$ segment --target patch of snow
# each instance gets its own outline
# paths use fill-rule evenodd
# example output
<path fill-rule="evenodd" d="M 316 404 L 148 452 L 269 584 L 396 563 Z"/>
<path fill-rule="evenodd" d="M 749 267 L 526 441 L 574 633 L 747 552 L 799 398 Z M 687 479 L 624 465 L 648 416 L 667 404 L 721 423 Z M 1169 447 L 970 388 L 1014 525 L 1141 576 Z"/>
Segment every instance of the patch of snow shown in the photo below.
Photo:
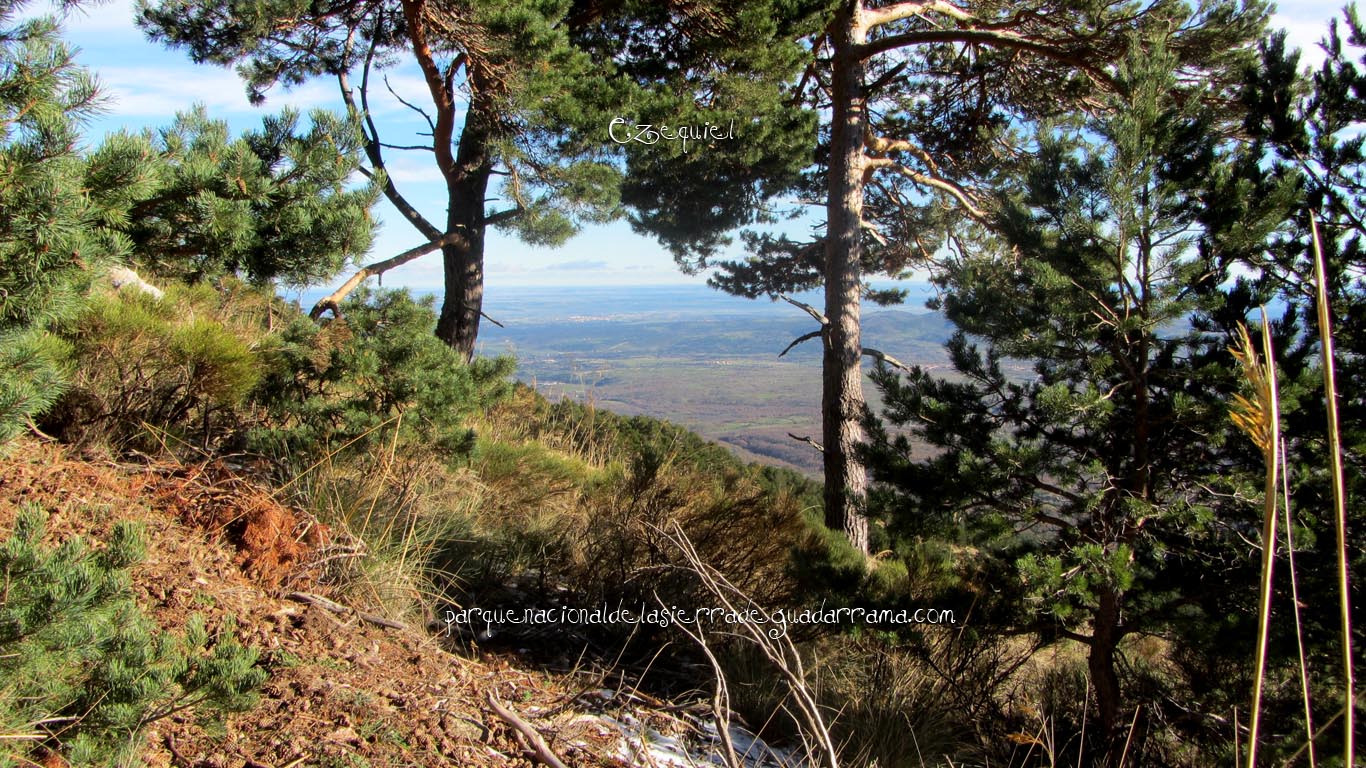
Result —
<path fill-rule="evenodd" d="M 665 734 L 629 714 L 616 718 L 604 716 L 600 720 L 616 729 L 623 739 L 616 755 L 629 765 L 647 768 L 709 768 L 727 766 L 723 751 L 723 746 L 714 721 L 702 721 L 696 738 L 682 738 Z M 805 764 L 791 751 L 771 747 L 756 735 L 733 723 L 729 728 L 729 736 L 743 768 L 805 768 Z"/>

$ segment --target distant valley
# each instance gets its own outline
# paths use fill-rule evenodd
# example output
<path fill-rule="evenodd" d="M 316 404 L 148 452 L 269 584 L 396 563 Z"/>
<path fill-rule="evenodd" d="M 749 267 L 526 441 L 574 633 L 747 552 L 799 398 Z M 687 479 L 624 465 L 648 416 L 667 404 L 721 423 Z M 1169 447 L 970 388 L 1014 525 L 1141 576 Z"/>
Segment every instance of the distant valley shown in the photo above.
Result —
<path fill-rule="evenodd" d="M 487 321 L 480 328 L 479 355 L 511 354 L 518 360 L 517 377 L 552 399 L 571 397 L 625 415 L 646 414 L 672 421 L 731 448 L 742 458 L 796 469 L 816 476 L 822 468 L 818 452 L 789 435 L 820 439 L 820 351 L 816 339 L 801 344 L 780 359 L 778 355 L 792 340 L 816 328 L 809 315 L 788 303 L 732 297 L 701 285 L 683 286 L 489 287 L 484 311 L 504 328 Z M 910 365 L 949 369 L 944 346 L 954 329 L 942 315 L 923 308 L 933 289 L 926 284 L 898 284 L 910 293 L 905 303 L 895 307 L 864 307 L 864 342 Z M 795 297 L 816 307 L 822 303 L 819 294 Z M 865 392 L 876 409 L 877 390 L 869 384 Z M 316 297 L 304 295 L 306 305 Z"/>
<path fill-rule="evenodd" d="M 486 324 L 481 331 L 481 354 L 514 354 L 519 362 L 518 376 L 552 398 L 568 396 L 626 415 L 646 414 L 670 420 L 730 447 L 743 458 L 818 473 L 821 459 L 812 447 L 788 435 L 820 437 L 820 349 L 815 339 L 798 346 L 781 359 L 778 355 L 792 340 L 815 328 L 812 318 L 790 304 L 736 299 L 699 286 L 677 287 L 561 289 L 510 289 L 490 293 L 486 311 L 506 328 Z M 923 297 L 897 309 L 872 308 L 865 316 L 865 341 L 909 364 L 947 366 L 943 345 L 953 328 L 941 315 L 922 310 Z M 819 297 L 803 297 L 814 304 Z"/>

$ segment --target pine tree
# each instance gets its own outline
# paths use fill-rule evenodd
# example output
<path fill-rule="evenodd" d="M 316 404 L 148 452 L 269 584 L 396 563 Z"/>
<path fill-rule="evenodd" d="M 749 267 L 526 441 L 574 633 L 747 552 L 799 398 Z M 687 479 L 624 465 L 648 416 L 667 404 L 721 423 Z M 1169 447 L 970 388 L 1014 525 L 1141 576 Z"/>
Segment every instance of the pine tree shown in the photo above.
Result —
<path fill-rule="evenodd" d="M 486 231 L 491 226 L 506 228 L 531 244 L 561 244 L 585 222 L 605 222 L 621 215 L 621 147 L 608 136 L 612 117 L 638 112 L 655 122 L 679 123 L 706 110 L 714 123 L 748 119 L 745 96 L 767 77 L 773 48 L 754 45 L 743 70 L 722 80 L 696 77 L 719 56 L 736 56 L 746 42 L 761 42 L 771 24 L 761 4 L 743 13 L 744 26 L 715 23 L 721 16 L 710 3 L 571 3 L 564 0 L 465 0 L 447 3 L 426 0 L 348 1 L 323 5 L 286 0 L 259 2 L 165 0 L 143 7 L 141 24 L 159 41 L 187 49 L 195 61 L 237 65 L 257 101 L 275 84 L 295 85 L 320 76 L 335 81 L 349 116 L 364 125 L 365 171 L 378 181 L 385 195 L 426 242 L 362 268 L 312 310 L 315 317 L 332 309 L 363 280 L 440 249 L 446 284 L 436 334 L 468 359 L 473 353 L 482 314 Z M 381 134 L 369 102 L 387 67 L 401 60 L 417 63 L 428 89 L 422 104 L 410 104 L 427 128 L 416 143 Z M 727 175 L 689 188 L 698 195 L 681 209 L 679 227 L 691 227 L 694 212 L 734 226 L 751 216 L 748 191 L 775 162 L 747 163 L 741 153 Z M 384 171 L 395 151 L 429 152 L 446 188 L 444 220 L 427 219 Z M 619 60 L 589 56 L 586 49 L 624 45 L 631 50 Z M 496 208 L 489 205 L 491 183 L 500 179 Z M 784 123 L 764 125 L 765 133 L 781 135 Z M 776 57 L 776 64 L 794 66 L 796 56 Z M 797 166 L 803 158 L 785 158 L 776 165 Z M 643 204 L 658 212 L 657 203 L 642 194 Z M 620 67 L 631 69 L 633 77 L 617 77 Z M 689 83 L 708 89 L 700 99 Z M 654 169 L 667 173 L 668 160 Z M 766 149 L 772 141 L 748 145 Z"/>
<path fill-rule="evenodd" d="M 152 274 L 191 282 L 233 273 L 255 282 L 277 282 L 300 286 L 330 279 L 370 248 L 372 240 L 370 209 L 380 194 L 374 184 L 351 188 L 351 178 L 361 163 L 359 127 L 322 110 L 313 111 L 305 126 L 298 113 L 290 110 L 263 118 L 261 129 L 233 138 L 224 121 L 211 119 L 202 107 L 179 114 L 170 126 L 152 132 L 111 134 L 89 157 L 85 177 L 103 232 L 119 240 L 131 261 Z"/>
<path fill-rule="evenodd" d="M 1125 636 L 1162 633 L 1215 635 L 1236 624 L 1237 590 L 1252 591 L 1238 532 L 1255 530 L 1256 508 L 1237 499 L 1254 486 L 1260 458 L 1231 433 L 1226 404 L 1241 384 L 1227 348 L 1254 305 L 1268 296 L 1233 280 L 1232 267 L 1280 226 L 1294 191 L 1284 185 L 1248 186 L 1256 168 L 1225 138 L 1233 128 L 1220 119 L 1232 94 L 1227 83 L 1194 83 L 1178 78 L 1178 60 L 1159 40 L 1134 50 L 1114 72 L 1117 94 L 1095 118 L 1051 123 L 1035 134 L 1039 150 L 1017 191 L 1003 196 L 992 228 L 1000 238 L 952 258 L 942 276 L 942 309 L 960 329 L 948 347 L 956 376 L 947 379 L 917 367 L 903 378 L 883 365 L 874 376 L 887 401 L 886 420 L 910 435 L 874 423 L 871 462 L 878 480 L 896 488 L 889 525 L 902 537 L 957 530 L 1019 578 L 1006 592 L 1025 599 L 1021 624 L 1049 638 L 1065 637 L 1085 645 L 1096 713 L 1094 765 L 1116 760 L 1121 714 L 1128 700 L 1119 675 L 1118 645 Z M 927 459 L 912 447 L 921 442 L 933 450 Z"/>
<path fill-rule="evenodd" d="M 71 51 L 59 40 L 56 22 L 45 18 L 17 21 L 16 16 L 28 3 L 24 0 L 0 1 L 0 445 L 13 436 L 25 422 L 54 403 L 61 389 L 61 348 L 43 331 L 52 321 L 69 316 L 79 305 L 79 295 L 93 268 L 108 255 L 105 246 L 89 234 L 90 212 L 82 190 L 82 162 L 77 148 L 80 124 L 94 109 L 96 91 L 93 80 L 74 63 Z"/>
<path fill-rule="evenodd" d="M 809 241 L 765 233 L 746 235 L 750 258 L 741 262 L 721 262 L 715 286 L 749 297 L 823 287 L 824 307 L 803 307 L 820 325 L 803 339 L 823 340 L 822 449 L 825 468 L 827 525 L 845 532 L 856 547 L 868 553 L 871 535 L 863 511 L 867 476 L 857 456 L 864 408 L 862 358 L 889 359 L 883 352 L 862 346 L 861 301 L 900 301 L 900 292 L 873 291 L 867 281 L 879 275 L 896 278 L 937 258 L 942 247 L 953 247 L 957 221 L 988 223 L 991 192 L 1009 174 L 1012 159 L 1029 151 L 1017 128 L 1050 115 L 1101 108 L 1104 93 L 1116 87 L 1111 63 L 1130 48 L 1134 34 L 1175 29 L 1169 44 L 1187 78 L 1227 77 L 1263 24 L 1267 8 L 1262 3 L 1214 2 L 1191 8 L 1179 2 L 1156 2 L 1138 8 L 1090 0 L 1063 3 L 935 2 L 871 2 L 844 0 L 817 6 L 814 20 L 791 27 L 806 34 L 807 66 L 789 96 L 822 120 L 810 171 L 796 186 L 773 190 L 823 208 L 824 218 Z M 703 251 L 694 266 L 707 266 L 711 255 Z M 802 19 L 801 4 L 792 4 L 787 12 Z"/>

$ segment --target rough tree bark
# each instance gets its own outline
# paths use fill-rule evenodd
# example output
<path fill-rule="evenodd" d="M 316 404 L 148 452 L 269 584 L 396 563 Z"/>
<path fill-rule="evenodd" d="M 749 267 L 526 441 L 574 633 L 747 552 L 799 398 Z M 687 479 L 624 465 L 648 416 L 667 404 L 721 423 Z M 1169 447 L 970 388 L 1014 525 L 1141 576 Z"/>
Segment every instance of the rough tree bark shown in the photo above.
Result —
<path fill-rule="evenodd" d="M 833 19 L 829 34 L 834 50 L 832 88 L 831 146 L 828 179 L 826 260 L 825 271 L 825 315 L 829 323 L 824 344 L 822 407 L 825 517 L 827 526 L 844 531 L 852 545 L 866 555 L 869 551 L 869 528 L 865 512 L 867 473 L 856 453 L 863 438 L 861 420 L 866 406 L 862 388 L 860 296 L 865 159 L 863 148 L 866 120 L 863 86 L 865 70 L 859 47 L 866 41 L 860 1 L 846 2 Z"/>
<path fill-rule="evenodd" d="M 489 150 L 490 131 L 485 111 L 472 103 L 460 141 L 453 174 L 448 179 L 448 201 L 447 232 L 463 232 L 466 237 L 442 248 L 444 279 L 446 289 L 435 334 L 469 360 L 473 355 L 478 335 L 484 289 L 484 254 L 486 226 L 484 202 L 492 168 Z"/>
<path fill-rule="evenodd" d="M 1096 765 L 1112 765 L 1120 742 L 1115 737 L 1115 728 L 1119 718 L 1119 709 L 1121 698 L 1121 689 L 1115 665 L 1118 643 L 1122 635 L 1120 623 L 1120 605 L 1123 599 L 1122 594 L 1112 589 L 1107 588 L 1100 591 L 1097 608 L 1095 612 L 1093 631 L 1089 641 L 1088 669 L 1095 692 L 1098 716 L 1097 730 L 1101 737 L 1099 742 L 1101 754 L 1095 755 Z"/>

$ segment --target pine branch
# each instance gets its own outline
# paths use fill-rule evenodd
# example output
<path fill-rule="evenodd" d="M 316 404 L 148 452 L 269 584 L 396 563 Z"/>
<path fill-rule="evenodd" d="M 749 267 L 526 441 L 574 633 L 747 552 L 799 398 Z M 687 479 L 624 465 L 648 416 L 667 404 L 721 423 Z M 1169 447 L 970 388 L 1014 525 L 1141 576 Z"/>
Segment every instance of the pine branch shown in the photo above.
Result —
<path fill-rule="evenodd" d="M 881 8 L 864 10 L 860 20 L 866 31 L 898 21 L 915 17 L 923 17 L 932 13 L 944 15 L 961 22 L 971 21 L 974 17 L 965 9 L 943 0 L 929 0 L 929 2 L 898 2 Z"/>
<path fill-rule="evenodd" d="M 778 356 L 779 358 L 783 357 L 792 349 L 802 343 L 817 337 L 822 337 L 824 333 L 824 329 L 813 331 L 803 335 L 792 341 Z"/>
<path fill-rule="evenodd" d="M 310 312 L 310 318 L 316 319 L 326 312 L 338 313 L 340 303 L 368 277 L 379 275 L 447 245 L 462 244 L 466 237 L 460 233 L 448 233 L 433 240 L 384 260 L 361 267 L 337 289 L 317 302 Z"/>
<path fill-rule="evenodd" d="M 386 74 L 384 81 L 386 88 L 393 97 L 401 104 L 418 113 L 424 118 L 433 133 L 435 130 L 435 123 L 430 115 L 422 108 L 406 100 L 395 91 L 389 81 Z"/>
<path fill-rule="evenodd" d="M 864 355 L 872 357 L 880 362 L 909 373 L 913 370 L 901 361 L 876 349 L 865 346 L 861 348 Z"/>
<path fill-rule="evenodd" d="M 920 30 L 886 36 L 854 47 L 853 54 L 862 60 L 895 50 L 919 45 L 940 43 L 982 45 L 996 48 L 1021 51 L 1077 68 L 1093 80 L 1112 89 L 1118 85 L 1111 75 L 1085 58 L 1076 54 L 1066 46 L 1067 41 L 1038 40 L 1025 37 L 1011 32 L 970 28 L 966 29 L 942 29 Z"/>
<path fill-rule="evenodd" d="M 777 297 L 803 310 L 809 314 L 820 323 L 824 327 L 828 327 L 830 323 L 827 317 L 810 305 L 793 299 L 783 294 L 779 294 Z"/>
<path fill-rule="evenodd" d="M 424 236 L 432 240 L 440 239 L 444 234 L 420 213 L 401 193 L 393 181 L 392 176 L 387 173 L 379 137 L 373 122 L 357 103 L 347 72 L 344 68 L 340 68 L 337 74 L 339 89 L 348 114 L 352 119 L 363 120 L 368 127 L 365 131 L 365 150 L 374 170 L 361 169 L 362 174 L 373 180 L 382 171 L 384 179 L 383 194 L 414 227 Z M 361 91 L 364 99 L 364 85 Z M 348 37 L 348 48 L 351 41 Z"/>

